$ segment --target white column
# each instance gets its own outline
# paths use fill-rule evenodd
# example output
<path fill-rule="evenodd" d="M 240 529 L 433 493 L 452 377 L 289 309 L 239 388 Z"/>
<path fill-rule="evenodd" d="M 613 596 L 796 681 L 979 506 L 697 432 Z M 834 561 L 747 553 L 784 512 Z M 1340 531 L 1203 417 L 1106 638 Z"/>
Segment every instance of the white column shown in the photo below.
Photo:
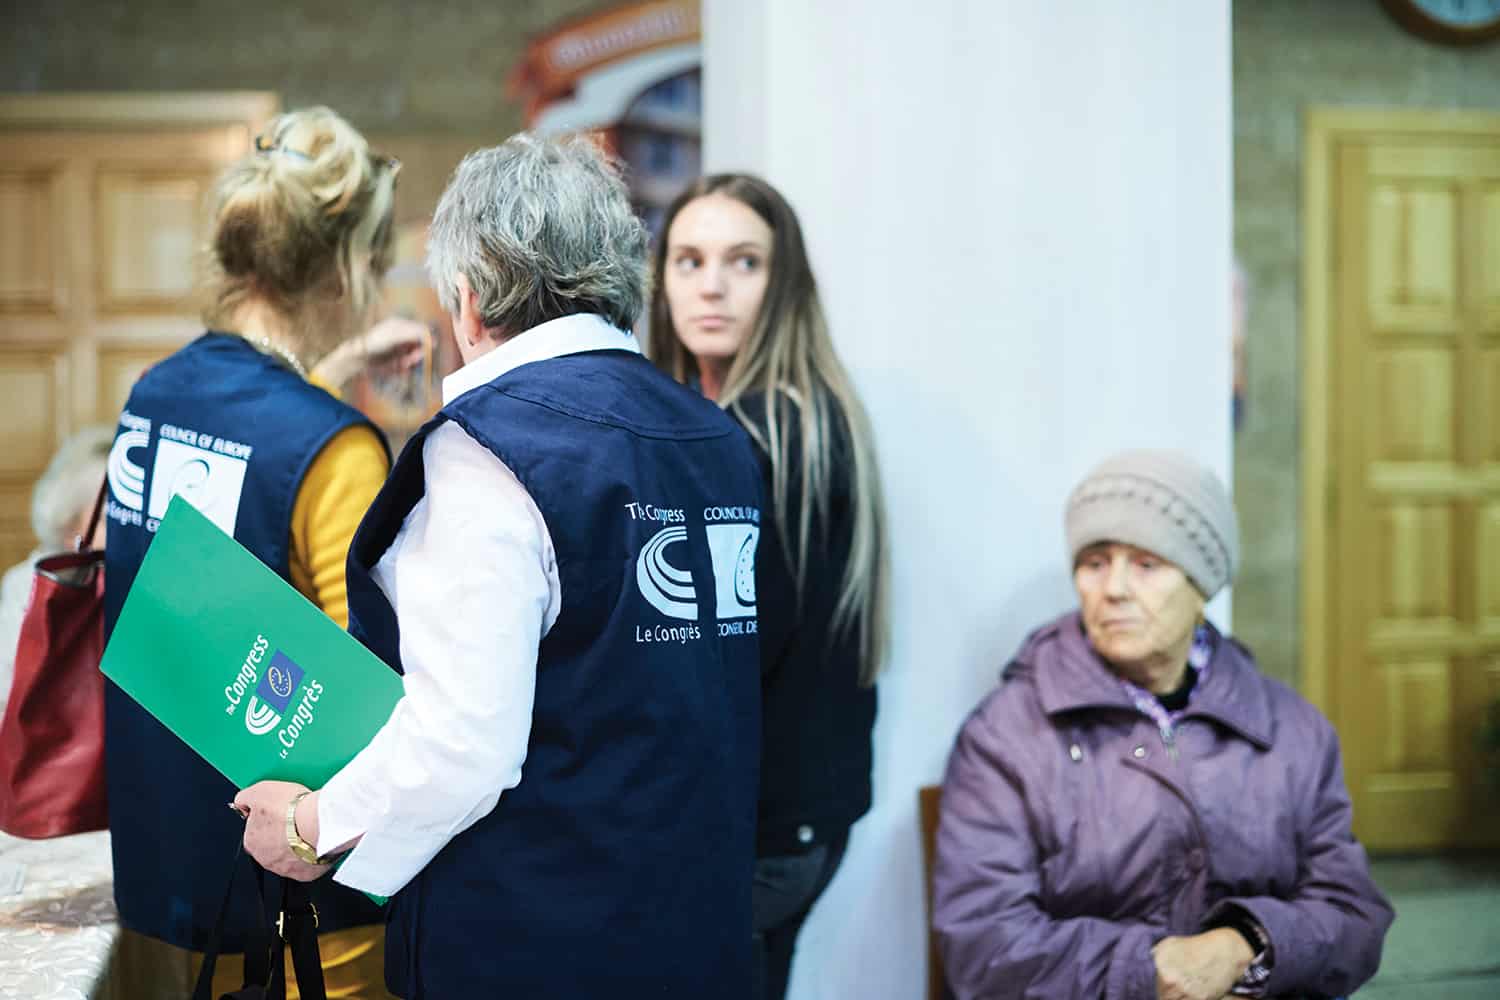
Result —
<path fill-rule="evenodd" d="M 705 150 L 708 169 L 760 172 L 788 196 L 804 223 L 836 343 L 873 415 L 887 493 L 894 564 L 893 659 L 880 687 L 874 811 L 857 825 L 846 863 L 803 931 L 792 998 L 918 998 L 924 995 L 925 931 L 916 807 L 916 788 L 939 781 L 955 732 L 1030 629 L 1073 605 L 1060 522 L 1066 493 L 1092 464 L 1119 447 L 1150 446 L 1184 448 L 1228 476 L 1230 455 L 1230 21 L 1228 0 L 928 0 L 704 0 Z"/>

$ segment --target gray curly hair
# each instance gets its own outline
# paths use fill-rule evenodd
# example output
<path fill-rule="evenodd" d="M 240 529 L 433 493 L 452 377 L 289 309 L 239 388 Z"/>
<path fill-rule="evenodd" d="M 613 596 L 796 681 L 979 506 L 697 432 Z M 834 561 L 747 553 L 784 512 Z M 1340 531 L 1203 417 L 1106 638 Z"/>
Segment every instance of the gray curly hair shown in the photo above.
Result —
<path fill-rule="evenodd" d="M 114 437 L 114 429 L 107 426 L 90 426 L 82 429 L 67 439 L 55 454 L 33 488 L 31 510 L 33 532 L 44 550 L 61 551 L 73 547 L 75 533 L 85 529 L 85 520 L 91 512 L 105 475 L 106 463 Z"/>
<path fill-rule="evenodd" d="M 522 132 L 496 147 L 469 154 L 460 164 L 440 200 L 428 235 L 427 271 L 442 304 L 451 314 L 459 312 L 458 274 L 464 275 L 477 298 L 477 310 L 485 328 L 509 337 L 550 320 L 577 313 L 599 313 L 621 330 L 631 330 L 643 308 L 648 288 L 647 233 L 632 209 L 619 169 L 594 143 L 584 138 L 553 140 Z"/>

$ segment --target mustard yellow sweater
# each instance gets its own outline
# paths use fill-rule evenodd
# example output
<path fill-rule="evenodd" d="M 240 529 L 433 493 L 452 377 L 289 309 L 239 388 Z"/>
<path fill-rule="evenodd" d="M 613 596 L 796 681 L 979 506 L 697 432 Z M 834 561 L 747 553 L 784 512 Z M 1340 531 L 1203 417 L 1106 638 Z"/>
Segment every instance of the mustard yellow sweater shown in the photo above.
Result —
<path fill-rule="evenodd" d="M 348 616 L 345 568 L 347 553 L 357 526 L 389 473 L 389 459 L 376 433 L 368 426 L 354 426 L 337 433 L 314 459 L 299 489 L 292 513 L 289 564 L 292 584 L 342 627 L 348 628 Z M 329 388 L 315 379 L 314 384 Z"/>

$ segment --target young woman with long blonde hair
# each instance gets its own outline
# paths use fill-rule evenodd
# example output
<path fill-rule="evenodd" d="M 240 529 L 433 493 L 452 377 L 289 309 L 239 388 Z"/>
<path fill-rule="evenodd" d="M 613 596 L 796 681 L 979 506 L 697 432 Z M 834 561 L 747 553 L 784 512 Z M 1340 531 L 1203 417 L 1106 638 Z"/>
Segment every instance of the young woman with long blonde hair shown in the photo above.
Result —
<path fill-rule="evenodd" d="M 876 710 L 874 683 L 885 653 L 887 574 L 882 494 L 869 421 L 829 336 L 798 220 L 788 202 L 765 181 L 741 173 L 704 177 L 669 206 L 657 251 L 649 352 L 660 368 L 701 390 L 738 420 L 754 441 L 766 493 L 755 574 L 762 664 L 763 740 L 756 869 L 753 900 L 761 998 L 783 997 L 799 927 L 842 860 L 850 827 L 871 805 L 871 732 Z"/>

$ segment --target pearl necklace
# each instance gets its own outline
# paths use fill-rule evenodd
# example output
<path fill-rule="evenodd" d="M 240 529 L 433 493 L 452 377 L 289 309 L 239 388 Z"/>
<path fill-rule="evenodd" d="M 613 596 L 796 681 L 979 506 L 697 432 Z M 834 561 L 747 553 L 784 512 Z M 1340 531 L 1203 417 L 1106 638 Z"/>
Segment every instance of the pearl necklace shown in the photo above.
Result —
<path fill-rule="evenodd" d="M 307 380 L 308 374 L 304 366 L 297 357 L 283 347 L 263 336 L 253 340 L 252 343 L 266 353 L 273 354 L 282 360 L 298 374 L 302 379 Z"/>

